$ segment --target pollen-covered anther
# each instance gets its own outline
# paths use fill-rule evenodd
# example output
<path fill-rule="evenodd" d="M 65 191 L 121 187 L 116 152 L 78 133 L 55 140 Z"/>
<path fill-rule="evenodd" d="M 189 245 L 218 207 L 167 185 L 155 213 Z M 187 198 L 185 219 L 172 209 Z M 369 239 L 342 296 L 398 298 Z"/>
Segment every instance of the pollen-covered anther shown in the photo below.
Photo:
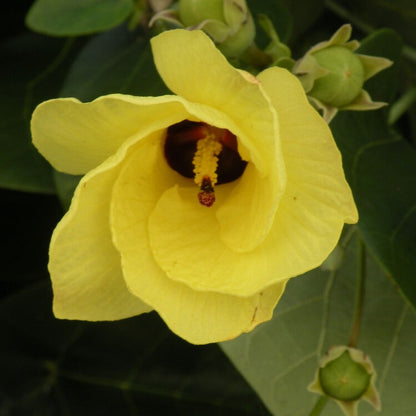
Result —
<path fill-rule="evenodd" d="M 197 141 L 197 149 L 193 159 L 194 171 L 194 182 L 200 187 L 200 191 L 198 194 L 198 199 L 201 204 L 207 207 L 212 206 L 215 201 L 215 196 L 214 187 L 217 182 L 217 178 L 218 156 L 222 150 L 222 145 L 215 135 L 210 135 Z"/>

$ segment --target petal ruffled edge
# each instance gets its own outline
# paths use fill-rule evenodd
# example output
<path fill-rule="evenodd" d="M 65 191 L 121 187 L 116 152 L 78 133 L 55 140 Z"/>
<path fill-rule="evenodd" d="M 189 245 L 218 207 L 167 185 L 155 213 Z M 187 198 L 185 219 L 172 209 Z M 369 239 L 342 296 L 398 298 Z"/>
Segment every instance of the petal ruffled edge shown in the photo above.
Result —
<path fill-rule="evenodd" d="M 329 185 L 328 192 L 328 205 L 333 204 L 334 209 L 338 211 L 344 223 L 354 223 L 358 222 L 358 214 L 351 190 L 345 178 L 342 163 L 342 158 L 328 125 L 309 103 L 299 80 L 285 69 L 274 67 L 263 71 L 258 77 L 261 81 L 263 87 L 268 95 L 280 118 L 282 149 L 287 171 L 287 187 L 290 183 L 299 185 L 303 183 L 308 186 L 312 177 L 317 176 L 315 185 L 320 185 L 325 188 L 325 179 Z"/>
<path fill-rule="evenodd" d="M 173 96 L 151 97 L 136 97 L 118 94 L 105 95 L 91 102 L 83 103 L 73 98 L 66 98 L 49 100 L 38 105 L 32 115 L 31 127 L 33 143 L 38 150 L 52 165 L 57 170 L 76 175 L 83 174 L 96 167 L 107 158 L 116 152 L 119 147 L 132 136 L 143 130 L 155 130 L 159 128 L 160 122 L 176 112 L 174 108 L 168 108 L 169 105 L 175 106 L 178 99 Z"/>
<path fill-rule="evenodd" d="M 138 133 L 128 138 L 115 153 L 109 157 L 100 165 L 82 178 L 75 192 L 70 209 L 55 229 L 51 242 L 49 267 L 54 291 L 54 312 L 57 317 L 70 319 L 103 320 L 119 319 L 148 311 L 152 309 L 128 291 L 121 271 L 120 256 L 113 245 L 109 225 L 109 210 L 112 187 L 124 159 L 132 147 L 139 141 L 153 132 L 155 128 L 163 129 L 186 118 L 188 114 L 180 100 L 173 96 L 167 96 L 160 100 L 149 100 L 151 105 L 141 106 L 143 102 L 139 100 L 141 117 L 155 118 L 155 109 L 158 115 L 157 119 L 142 126 Z M 129 103 L 137 107 L 137 100 Z"/>
<path fill-rule="evenodd" d="M 53 302 L 53 310 L 56 317 L 64 319 L 99 320 L 113 320 L 125 318 L 147 312 L 152 309 L 141 300 L 129 292 L 125 283 L 121 269 L 120 256 L 113 245 L 109 225 L 109 208 L 112 186 L 118 174 L 124 151 L 119 156 L 109 161 L 82 178 L 75 192 L 70 209 L 57 226 L 51 239 L 49 267 L 54 295 Z"/>

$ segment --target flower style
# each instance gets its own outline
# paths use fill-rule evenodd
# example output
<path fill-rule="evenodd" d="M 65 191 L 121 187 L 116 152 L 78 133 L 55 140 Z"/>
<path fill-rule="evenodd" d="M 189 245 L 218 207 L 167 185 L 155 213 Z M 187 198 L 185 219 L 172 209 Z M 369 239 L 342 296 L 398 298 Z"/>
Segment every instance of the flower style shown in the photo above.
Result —
<path fill-rule="evenodd" d="M 107 95 L 88 103 L 69 98 L 46 101 L 35 109 L 31 125 L 34 145 L 57 170 L 73 174 L 84 174 L 76 190 L 69 210 L 53 232 L 49 266 L 54 294 L 53 309 L 58 318 L 89 320 L 114 320 L 156 310 L 173 331 L 190 342 L 200 344 L 231 339 L 270 318 L 288 280 L 321 264 L 337 243 L 344 222 L 357 222 L 357 211 L 342 169 L 341 157 L 328 126 L 308 102 L 300 82 L 287 70 L 275 67 L 264 71 L 256 77 L 232 67 L 203 32 L 178 29 L 162 33 L 151 40 L 157 69 L 167 86 L 176 94 L 158 97 L 136 97 L 118 94 Z"/>

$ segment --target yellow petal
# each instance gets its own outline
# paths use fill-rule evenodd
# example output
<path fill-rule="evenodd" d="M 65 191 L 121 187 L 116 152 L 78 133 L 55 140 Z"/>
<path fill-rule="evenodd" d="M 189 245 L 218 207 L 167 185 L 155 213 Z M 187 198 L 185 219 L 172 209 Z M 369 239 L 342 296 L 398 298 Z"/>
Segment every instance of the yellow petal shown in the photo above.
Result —
<path fill-rule="evenodd" d="M 293 201 L 285 208 L 289 210 L 301 204 L 303 210 L 313 212 L 324 220 L 326 216 L 337 218 L 342 222 L 356 223 L 358 219 L 358 214 L 349 185 L 346 181 L 342 166 L 342 158 L 333 138 L 330 129 L 320 116 L 309 104 L 299 81 L 291 74 L 287 70 L 275 67 L 267 70 L 259 75 L 263 87 L 270 98 L 279 116 L 283 156 L 286 164 L 287 177 L 286 202 Z M 299 203 L 301 198 L 292 199 L 300 192 L 312 202 L 308 204 Z"/>
<path fill-rule="evenodd" d="M 120 145 L 137 132 L 149 129 L 154 131 L 159 124 L 161 119 L 168 119 L 170 114 L 174 115 L 172 122 L 177 119 L 177 111 L 181 111 L 182 107 L 175 103 L 175 97 L 135 97 L 124 95 L 114 94 L 101 97 L 89 103 L 82 103 L 75 99 L 69 98 L 51 100 L 41 103 L 35 110 L 32 117 L 31 126 L 33 142 L 40 152 L 52 165 L 57 170 L 72 174 L 83 174 L 96 167 L 108 157 L 116 152 Z"/>
<path fill-rule="evenodd" d="M 135 146 L 134 152 L 124 164 L 123 169 L 113 188 L 111 215 L 111 225 L 115 244 L 121 254 L 123 271 L 129 290 L 154 308 L 174 332 L 190 342 L 200 344 L 230 339 L 245 331 L 249 331 L 259 323 L 271 318 L 274 307 L 284 290 L 285 281 L 251 297 L 244 298 L 207 292 L 194 291 L 185 285 L 169 279 L 154 260 L 148 241 L 148 218 L 155 204 L 164 190 L 179 181 L 186 186 L 187 180 L 182 178 L 166 166 L 159 138 L 153 137 L 142 141 Z M 200 273 L 201 278 L 207 277 Z M 174 246 L 171 251 L 176 251 Z"/>
<path fill-rule="evenodd" d="M 297 275 L 317 266 L 327 257 L 338 241 L 344 222 L 357 223 L 358 215 L 351 191 L 344 177 L 341 155 L 327 125 L 314 109 L 308 104 L 300 84 L 288 71 L 278 68 L 272 68 L 258 75 L 280 117 L 282 146 L 287 172 L 287 184 L 284 196 L 282 197 L 273 227 L 280 237 L 284 236 L 285 255 L 289 262 L 283 258 L 279 269 L 284 273 L 292 276 L 297 268 Z M 282 253 L 282 242 L 278 247 L 276 254 L 278 258 Z"/>
<path fill-rule="evenodd" d="M 269 233 L 274 221 L 275 214 L 284 189 L 278 179 L 277 169 L 271 169 L 270 174 L 266 177 L 261 176 L 253 164 L 249 163 L 247 166 L 243 175 L 233 188 L 227 190 L 228 196 L 224 191 L 221 185 L 216 188 L 218 193 L 224 195 L 217 208 L 216 218 L 220 226 L 219 233 L 222 241 L 229 249 L 239 252 L 246 252 L 251 251 L 260 245 Z"/>
<path fill-rule="evenodd" d="M 176 186 L 169 189 L 162 194 L 150 216 L 149 225 L 149 235 L 152 252 L 157 263 L 171 279 L 185 284 L 195 290 L 216 292 L 238 296 L 252 296 L 269 286 L 287 279 L 294 275 L 281 275 L 280 266 L 281 259 L 275 257 L 276 250 L 280 247 L 276 244 L 276 239 L 268 235 L 265 241 L 254 250 L 246 253 L 239 253 L 229 249 L 220 239 L 220 227 L 215 217 L 215 210 L 201 206 L 196 199 L 193 188 L 181 188 Z M 227 189 L 217 190 L 218 205 L 226 197 Z"/>
<path fill-rule="evenodd" d="M 53 305 L 54 313 L 57 318 L 91 320 L 113 320 L 127 317 L 150 311 L 150 307 L 128 291 L 122 275 L 120 260 L 120 256 L 113 246 L 109 226 L 109 207 L 112 186 L 119 170 L 119 160 L 113 160 L 102 165 L 83 178 L 76 190 L 71 208 L 55 229 L 51 243 L 49 268 L 52 281 L 54 297 Z"/>
<path fill-rule="evenodd" d="M 188 115 L 176 97 L 164 97 L 158 102 L 148 107 L 142 107 L 134 102 L 129 103 L 141 110 L 140 115 L 154 116 L 154 121 L 145 123 L 139 133 L 128 138 L 115 154 L 98 167 L 87 174 L 81 181 L 77 188 L 69 211 L 58 225 L 51 241 L 49 266 L 54 292 L 54 312 L 59 318 L 94 320 L 118 319 L 148 311 L 150 308 L 139 299 L 128 292 L 121 272 L 120 257 L 112 243 L 109 225 L 109 206 L 113 184 L 125 155 L 133 145 L 156 130 L 159 139 L 164 130 L 170 125 L 184 119 Z M 126 100 L 119 100 L 123 109 Z M 157 108 L 158 118 L 152 112 Z M 80 106 L 87 106 L 87 104 L 76 104 Z"/>

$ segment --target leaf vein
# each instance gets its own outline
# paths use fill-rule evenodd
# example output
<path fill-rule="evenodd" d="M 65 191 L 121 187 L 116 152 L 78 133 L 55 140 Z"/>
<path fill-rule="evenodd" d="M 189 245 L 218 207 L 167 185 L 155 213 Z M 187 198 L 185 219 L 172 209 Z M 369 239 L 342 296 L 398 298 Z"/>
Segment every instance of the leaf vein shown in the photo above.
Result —
<path fill-rule="evenodd" d="M 379 388 L 380 395 L 382 395 L 382 392 L 390 367 L 398 342 L 399 335 L 409 310 L 409 305 L 405 303 L 403 307 L 395 328 L 388 353 L 386 359 L 385 364 L 380 377 Z"/>

